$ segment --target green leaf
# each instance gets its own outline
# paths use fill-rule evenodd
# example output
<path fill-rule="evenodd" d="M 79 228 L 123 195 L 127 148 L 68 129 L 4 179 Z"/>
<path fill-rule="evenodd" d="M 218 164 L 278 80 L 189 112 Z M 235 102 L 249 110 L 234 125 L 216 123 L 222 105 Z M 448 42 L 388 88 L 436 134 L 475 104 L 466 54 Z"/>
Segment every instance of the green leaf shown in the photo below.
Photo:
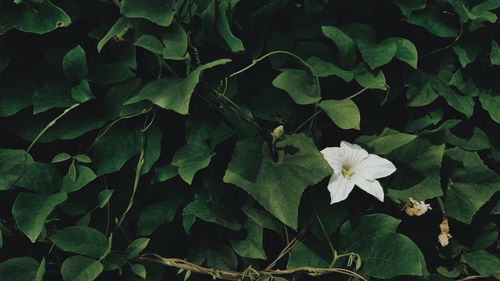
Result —
<path fill-rule="evenodd" d="M 76 178 L 72 179 L 69 174 L 63 177 L 62 182 L 62 191 L 69 193 L 77 191 L 84 187 L 91 182 L 97 177 L 93 170 L 85 166 L 79 165 L 75 165 Z"/>
<path fill-rule="evenodd" d="M 29 79 L 20 74 L 16 73 L 9 75 L 2 72 L 2 87 L 0 87 L 0 116 L 5 117 L 13 115 L 23 109 L 31 105 L 32 103 L 32 97 L 37 88 L 38 87 L 33 79 Z"/>
<path fill-rule="evenodd" d="M 231 1 L 224 1 L 222 2 L 210 2 L 206 9 L 205 9 L 201 15 L 203 23 L 203 27 L 204 31 L 210 29 L 216 28 L 217 32 L 227 45 L 232 52 L 239 52 L 245 50 L 242 41 L 233 34 L 230 27 L 230 23 L 228 18 L 231 11 L 233 9 Z M 213 32 L 208 32 L 209 36 L 214 36 Z"/>
<path fill-rule="evenodd" d="M 73 161 L 69 166 L 68 171 L 66 177 L 72 182 L 76 182 L 76 178 L 77 174 L 76 173 L 76 167 Z"/>
<path fill-rule="evenodd" d="M 386 41 L 391 42 L 395 44 L 397 48 L 397 50 L 395 54 L 395 58 L 406 63 L 415 69 L 417 69 L 418 59 L 418 55 L 417 50 L 415 46 L 410 40 L 403 38 L 396 37 L 392 37 L 385 40 L 383 41 Z"/>
<path fill-rule="evenodd" d="M 154 36 L 150 35 L 142 35 L 135 41 L 134 45 L 137 46 L 141 47 L 147 50 L 156 54 L 162 54 L 164 50 L 165 46 L 163 44 L 159 39 Z"/>
<path fill-rule="evenodd" d="M 491 64 L 496 65 L 500 65 L 500 49 L 496 41 L 492 40 L 491 45 L 490 60 Z"/>
<path fill-rule="evenodd" d="M 72 49 L 67 53 L 65 55 L 63 59 L 63 70 L 66 76 L 76 82 L 78 82 L 87 77 L 87 70 L 86 55 L 85 50 L 79 45 Z"/>
<path fill-rule="evenodd" d="M 188 45 L 188 38 L 186 33 L 183 27 L 179 23 L 175 22 L 165 29 L 161 36 L 161 41 L 165 47 L 163 49 L 161 53 L 164 59 L 178 60 L 182 60 L 186 58 L 186 54 Z"/>
<path fill-rule="evenodd" d="M 53 234 L 49 238 L 54 244 L 56 246 L 63 251 L 84 255 L 96 258 L 102 257 L 106 252 L 108 248 L 108 241 L 104 234 L 97 230 L 86 226 L 71 226 L 58 231 Z"/>
<path fill-rule="evenodd" d="M 207 254 L 207 263 L 209 267 L 225 270 L 236 270 L 238 261 L 236 255 L 230 247 L 226 245 L 221 245 L 215 248 L 210 248 Z"/>
<path fill-rule="evenodd" d="M 385 157 L 393 162 L 398 169 L 393 178 L 388 186 L 388 191 L 387 195 L 393 199 L 406 202 L 410 196 L 416 200 L 425 200 L 437 197 L 442 196 L 440 170 L 445 147 L 443 134 L 437 132 L 436 134 L 424 135 L 416 138 L 412 141 L 395 149 L 388 153 Z M 382 146 L 374 146 L 374 153 L 379 154 L 386 149 Z"/>
<path fill-rule="evenodd" d="M 500 123 L 500 95 L 492 95 L 487 93 L 483 93 L 479 96 L 479 100 L 481 104 L 482 108 L 488 112 L 492 120 L 496 122 L 496 123 Z"/>
<path fill-rule="evenodd" d="M 17 181 L 24 172 L 24 166 L 33 163 L 32 157 L 28 153 L 23 150 L 7 149 L 0 149 L 0 190 L 6 190 L 10 189 L 13 183 Z"/>
<path fill-rule="evenodd" d="M 281 235 L 283 231 L 282 225 L 277 219 L 261 208 L 257 208 L 257 205 L 253 199 L 249 198 L 249 201 L 242 206 L 242 210 L 251 220 L 264 228 L 272 230 Z"/>
<path fill-rule="evenodd" d="M 151 205 L 146 206 L 142 211 L 137 221 L 137 235 L 141 236 L 145 236 L 149 235 L 155 231 L 160 225 L 164 224 L 169 223 L 173 220 L 181 202 L 178 198 L 172 197 L 166 200 L 155 203 Z"/>
<path fill-rule="evenodd" d="M 114 192 L 114 190 L 108 189 L 101 191 L 98 195 L 98 204 L 99 208 L 104 208 L 108 203 L 110 199 Z"/>
<path fill-rule="evenodd" d="M 429 32 L 439 37 L 449 38 L 452 37 L 457 37 L 459 34 L 459 29 L 451 26 L 441 20 L 441 14 L 442 12 L 439 7 L 435 5 L 431 5 L 423 10 L 412 13 L 412 14 L 409 18 L 405 19 L 408 23 L 425 28 Z"/>
<path fill-rule="evenodd" d="M 429 75 L 421 71 L 416 71 L 409 81 L 409 86 L 406 94 L 408 101 L 407 105 L 411 107 L 418 107 L 427 105 L 431 103 L 437 99 L 439 95 L 435 88 L 431 85 Z"/>
<path fill-rule="evenodd" d="M 365 88 L 374 89 L 387 90 L 387 86 L 385 76 L 382 71 L 378 71 L 370 70 L 365 63 L 361 63 L 356 65 L 353 70 L 355 79 L 358 84 Z"/>
<path fill-rule="evenodd" d="M 92 79 L 91 79 L 94 84 L 101 85 L 106 85 L 123 82 L 128 79 L 137 76 L 130 68 L 128 64 L 122 61 L 113 63 L 107 64 L 102 66 L 93 73 L 92 74 Z"/>
<path fill-rule="evenodd" d="M 183 211 L 183 216 L 187 216 L 192 215 L 205 221 L 218 224 L 234 231 L 240 230 L 242 226 L 234 216 L 227 209 L 213 201 L 209 196 L 207 192 L 202 192 L 195 195 L 195 199 L 186 206 Z"/>
<path fill-rule="evenodd" d="M 345 70 L 332 63 L 328 62 L 316 57 L 312 57 L 307 60 L 307 62 L 313 69 L 315 73 L 318 77 L 336 76 L 342 79 L 346 82 L 351 82 L 354 78 L 354 74 L 350 71 Z"/>
<path fill-rule="evenodd" d="M 203 70 L 227 63 L 232 60 L 226 59 L 221 59 L 199 66 L 194 70 L 184 79 L 169 77 L 160 79 L 150 82 L 143 87 L 139 93 L 128 100 L 125 104 L 132 104 L 144 100 L 148 100 L 161 107 L 168 110 L 172 110 L 184 115 L 188 114 L 191 96 L 195 88 L 198 83 Z"/>
<path fill-rule="evenodd" d="M 140 132 L 136 127 L 131 127 L 124 123 L 119 123 L 107 131 L 96 143 L 94 147 L 94 159 L 97 175 L 101 175 L 115 172 L 120 170 L 127 161 L 135 155 L 139 153 L 141 145 Z"/>
<path fill-rule="evenodd" d="M 474 109 L 474 101 L 472 96 L 467 96 L 459 94 L 454 91 L 440 78 L 436 76 L 432 76 L 430 80 L 433 88 L 446 100 L 449 105 L 458 111 L 462 113 L 468 118 L 472 116 Z"/>
<path fill-rule="evenodd" d="M 482 276 L 489 276 L 491 275 L 498 280 L 500 280 L 500 273 L 498 273 L 498 266 L 500 263 L 500 259 L 494 255 L 482 250 L 464 254 L 463 258 L 465 263 Z"/>
<path fill-rule="evenodd" d="M 359 273 L 364 276 L 387 279 L 402 275 L 419 276 L 424 275 L 425 267 L 425 263 L 424 258 L 418 247 L 407 237 L 395 232 L 401 220 L 382 214 L 372 214 L 348 221 L 341 226 L 340 230 L 341 248 L 347 252 L 354 252 L 361 255 L 362 265 Z"/>
<path fill-rule="evenodd" d="M 322 32 L 326 37 L 334 42 L 339 52 L 339 56 L 340 62 L 343 67 L 352 67 L 356 61 L 357 58 L 356 53 L 356 46 L 353 40 L 348 35 L 338 28 L 334 26 L 322 26 Z"/>
<path fill-rule="evenodd" d="M 177 150 L 172 160 L 171 164 L 178 167 L 178 172 L 180 176 L 186 183 L 191 184 L 195 174 L 200 170 L 208 166 L 213 155 L 211 149 L 207 144 L 203 143 L 188 143 Z"/>
<path fill-rule="evenodd" d="M 287 264 L 287 268 L 294 268 L 306 266 L 308 267 L 327 268 L 330 264 L 332 260 L 332 251 L 327 245 L 323 245 L 317 240 L 312 236 L 308 236 L 304 239 L 295 245 L 290 252 L 290 257 Z"/>
<path fill-rule="evenodd" d="M 16 186 L 22 187 L 33 191 L 39 193 L 54 193 L 60 190 L 62 181 L 61 177 L 57 170 L 54 166 L 47 164 L 39 162 L 35 162 L 28 164 L 24 167 L 24 171 L 22 175 L 16 183 Z"/>
<path fill-rule="evenodd" d="M 15 258 L 11 258 L 0 263 L 0 280 L 19 281 L 32 281 L 36 279 L 38 268 L 39 270 L 39 263 L 35 260 L 31 258 L 27 257 L 17 257 Z"/>
<path fill-rule="evenodd" d="M 424 9 L 427 5 L 427 0 L 410 0 L 412 1 L 404 0 L 392 0 L 392 2 L 399 6 L 400 9 L 403 15 L 409 18 L 414 11 L 418 11 Z"/>
<path fill-rule="evenodd" d="M 131 26 L 128 19 L 124 17 L 120 17 L 109 30 L 99 41 L 97 45 L 97 48 L 98 52 L 101 52 L 102 48 L 112 39 L 120 35 L 123 36 L 123 35 Z"/>
<path fill-rule="evenodd" d="M 78 102 L 72 98 L 70 86 L 64 83 L 59 83 L 57 84 L 49 84 L 45 85 L 40 89 L 36 91 L 33 97 L 33 103 L 34 105 L 33 114 L 35 114 L 43 112 L 53 108 L 67 108 Z"/>
<path fill-rule="evenodd" d="M 284 223 L 292 228 L 297 229 L 297 220 L 299 204 L 303 192 L 309 185 L 313 185 L 332 173 L 331 168 L 318 150 L 311 139 L 302 134 L 288 136 L 276 144 L 277 161 L 275 161 L 266 143 L 259 139 L 251 138 L 238 141 L 230 163 L 223 178 L 224 182 L 234 184 L 246 191 L 253 197 L 268 211 Z"/>
<path fill-rule="evenodd" d="M 174 9 L 173 3 L 166 3 L 160 0 L 124 0 L 120 3 L 122 4 L 120 12 L 125 16 L 131 18 L 141 18 L 146 19 L 161 26 L 166 27 L 171 24 L 173 19 L 176 12 Z"/>
<path fill-rule="evenodd" d="M 230 244 L 234 251 L 239 255 L 246 258 L 266 260 L 267 256 L 264 249 L 262 240 L 263 238 L 263 227 L 249 220 L 244 227 L 246 231 L 246 235 L 244 239 L 240 240 L 230 240 Z"/>
<path fill-rule="evenodd" d="M 370 147 L 378 154 L 387 154 L 396 149 L 416 139 L 418 137 L 415 135 L 405 133 L 401 133 L 397 131 L 386 128 L 382 133 L 374 138 L 362 143 L 369 147 Z M 360 140 L 358 137 L 357 141 L 359 142 Z"/>
<path fill-rule="evenodd" d="M 35 277 L 35 281 L 43 281 L 43 278 L 45 274 L 46 269 L 46 265 L 45 258 L 42 258 L 42 261 L 41 261 L 39 266 L 37 270 L 36 276 Z"/>
<path fill-rule="evenodd" d="M 359 109 L 355 103 L 351 99 L 337 100 L 332 100 L 324 100 L 319 103 L 319 107 L 324 110 L 330 119 L 339 127 L 343 129 L 353 129 L 360 130 L 360 114 Z"/>
<path fill-rule="evenodd" d="M 467 224 L 471 223 L 473 218 L 476 213 L 496 192 L 500 191 L 500 187 L 498 184 L 500 181 L 500 176 L 488 168 L 482 161 L 477 153 L 465 151 L 459 148 L 455 148 L 446 151 L 444 165 L 448 170 L 449 177 L 445 199 L 446 214 L 450 217 Z"/>
<path fill-rule="evenodd" d="M 272 83 L 274 87 L 278 88 L 287 92 L 294 102 L 300 105 L 304 105 L 316 103 L 321 99 L 320 94 L 319 85 L 317 85 L 316 81 L 309 71 L 297 69 L 283 69 L 281 73 L 274 79 Z"/>
<path fill-rule="evenodd" d="M 90 86 L 88 81 L 87 80 L 83 80 L 77 85 L 72 87 L 71 90 L 71 95 L 74 100 L 80 102 L 78 103 L 83 103 L 90 100 L 95 98 L 95 97 L 91 92 Z"/>
<path fill-rule="evenodd" d="M 394 40 L 385 40 L 377 44 L 368 40 L 358 40 L 357 44 L 359 50 L 362 55 L 363 59 L 370 67 L 372 69 L 382 66 L 390 62 L 396 54 L 398 48 Z"/>
<path fill-rule="evenodd" d="M 92 281 L 96 279 L 100 275 L 103 270 L 103 266 L 100 262 L 90 258 L 76 255 L 66 259 L 63 263 L 61 267 L 61 273 L 64 281 Z"/>
<path fill-rule="evenodd" d="M 145 266 L 142 264 L 134 264 L 130 266 L 130 269 L 137 275 L 143 279 L 146 279 L 147 274 Z"/>
<path fill-rule="evenodd" d="M 477 127 L 475 127 L 473 131 L 473 135 L 469 139 L 465 139 L 454 135 L 451 131 L 447 131 L 446 139 L 448 143 L 457 146 L 466 150 L 475 151 L 482 150 L 490 148 L 491 145 L 487 135 L 482 130 Z"/>
<path fill-rule="evenodd" d="M 148 238 L 138 238 L 129 244 L 126 249 L 126 258 L 130 260 L 135 258 L 146 248 L 149 243 L 150 239 Z"/>
<path fill-rule="evenodd" d="M 33 244 L 35 242 L 42 231 L 45 223 L 45 221 L 52 212 L 56 206 L 67 200 L 67 194 L 64 192 L 60 192 L 52 195 L 40 195 L 28 193 L 19 193 L 17 196 L 12 208 L 12 213 L 18 229 L 26 235 Z"/>
<path fill-rule="evenodd" d="M 462 68 L 464 68 L 475 60 L 482 50 L 481 45 L 476 41 L 477 39 L 468 38 L 466 39 L 461 39 L 458 43 L 453 45 L 452 48 L 453 51 L 457 56 Z"/>
<path fill-rule="evenodd" d="M 63 162 L 72 158 L 72 156 L 68 154 L 63 152 L 64 153 L 60 153 L 55 156 L 51 162 L 52 163 L 56 163 Z"/>
<path fill-rule="evenodd" d="M 156 126 L 151 126 L 146 132 L 145 136 L 144 155 L 144 162 L 141 170 L 141 174 L 145 174 L 149 172 L 151 168 L 156 162 L 159 159 L 161 152 L 162 131 Z"/>
<path fill-rule="evenodd" d="M 84 154 L 79 154 L 75 156 L 75 160 L 81 163 L 91 163 L 92 161 L 90 157 Z"/>
<path fill-rule="evenodd" d="M 10 29 L 15 28 L 21 31 L 39 34 L 44 34 L 61 27 L 68 27 L 71 23 L 71 18 L 62 9 L 48 1 L 38 1 L 38 3 L 29 3 L 31 4 L 24 3 L 17 7 L 11 3 L 7 4 L 2 8 L 3 12 L 0 16 L 0 35 L 4 34 Z"/>
<path fill-rule="evenodd" d="M 151 179 L 151 183 L 156 183 L 165 181 L 173 178 L 177 176 L 178 174 L 178 167 L 169 164 L 164 166 L 158 167 L 155 168 L 154 176 L 152 180 Z"/>

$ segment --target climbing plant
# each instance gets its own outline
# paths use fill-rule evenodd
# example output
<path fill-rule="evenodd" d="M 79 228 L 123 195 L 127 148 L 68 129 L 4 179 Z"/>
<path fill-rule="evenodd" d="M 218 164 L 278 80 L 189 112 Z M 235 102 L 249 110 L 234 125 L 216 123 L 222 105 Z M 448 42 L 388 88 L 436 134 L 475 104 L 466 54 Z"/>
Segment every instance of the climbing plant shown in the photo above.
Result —
<path fill-rule="evenodd" d="M 0 0 L 0 280 L 25 281 L 57 280 L 72 281 L 113 280 L 299 280 L 443 280 L 500 279 L 500 245 L 498 237 L 500 206 L 500 53 L 500 0 L 85 0 Z"/>

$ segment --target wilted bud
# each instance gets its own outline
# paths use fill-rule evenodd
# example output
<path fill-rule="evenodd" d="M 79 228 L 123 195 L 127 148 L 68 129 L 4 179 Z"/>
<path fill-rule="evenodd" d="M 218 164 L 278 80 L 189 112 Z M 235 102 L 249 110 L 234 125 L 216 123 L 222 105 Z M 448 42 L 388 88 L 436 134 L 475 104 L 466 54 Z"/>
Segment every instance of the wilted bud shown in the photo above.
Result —
<path fill-rule="evenodd" d="M 439 235 L 438 236 L 438 240 L 439 244 L 443 247 L 447 246 L 449 244 L 449 240 L 452 236 L 450 233 L 450 231 L 447 217 L 443 217 L 443 219 L 440 225 L 439 226 L 441 231 Z"/>
<path fill-rule="evenodd" d="M 412 206 L 406 205 L 404 209 L 407 215 L 412 216 L 420 216 L 424 214 L 429 210 L 432 210 L 430 204 L 427 204 L 423 201 L 417 201 L 412 198 L 409 198 L 411 205 Z"/>

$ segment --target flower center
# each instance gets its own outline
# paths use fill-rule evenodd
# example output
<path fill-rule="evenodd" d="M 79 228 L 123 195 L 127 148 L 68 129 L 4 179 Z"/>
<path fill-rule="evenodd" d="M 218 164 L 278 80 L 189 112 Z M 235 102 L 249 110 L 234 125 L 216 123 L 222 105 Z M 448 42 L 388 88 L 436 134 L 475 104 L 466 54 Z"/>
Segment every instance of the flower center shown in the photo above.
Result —
<path fill-rule="evenodd" d="M 342 174 L 346 179 L 350 179 L 355 172 L 352 168 L 353 167 L 347 166 L 343 166 L 342 169 Z"/>

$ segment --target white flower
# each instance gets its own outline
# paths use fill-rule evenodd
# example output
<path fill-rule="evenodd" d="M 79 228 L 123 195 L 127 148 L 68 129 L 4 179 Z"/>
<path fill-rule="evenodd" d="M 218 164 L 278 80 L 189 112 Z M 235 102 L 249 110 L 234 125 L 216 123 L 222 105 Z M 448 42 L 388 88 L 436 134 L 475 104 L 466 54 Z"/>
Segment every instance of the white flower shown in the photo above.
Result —
<path fill-rule="evenodd" d="M 354 185 L 356 185 L 368 193 L 374 196 L 381 201 L 384 202 L 384 192 L 382 187 L 376 179 L 388 176 L 397 170 L 393 163 L 386 159 L 373 154 L 369 154 L 368 152 L 358 145 L 342 141 L 339 147 L 327 147 L 321 151 L 324 157 L 335 172 L 331 177 L 328 186 L 331 197 L 331 204 L 345 200 L 350 192 L 353 190 Z"/>

